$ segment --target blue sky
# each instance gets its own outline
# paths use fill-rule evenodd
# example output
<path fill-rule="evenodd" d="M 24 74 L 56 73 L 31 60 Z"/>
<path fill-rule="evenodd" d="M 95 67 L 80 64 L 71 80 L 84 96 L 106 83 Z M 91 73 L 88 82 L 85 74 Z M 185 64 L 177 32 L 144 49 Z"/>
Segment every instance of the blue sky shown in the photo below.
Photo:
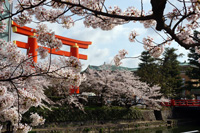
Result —
<path fill-rule="evenodd" d="M 138 43 L 132 43 L 128 41 L 129 33 L 133 30 L 134 30 L 138 31 L 140 35 L 138 38 L 138 40 L 142 41 L 142 38 L 148 36 L 146 35 L 151 35 L 156 39 L 154 40 L 158 42 L 162 41 L 161 37 L 157 34 L 151 29 L 144 29 L 142 24 L 136 23 L 131 23 L 115 27 L 113 30 L 109 31 L 103 31 L 100 29 L 85 28 L 81 20 L 74 24 L 76 25 L 70 29 L 63 29 L 61 25 L 55 24 L 50 24 L 48 23 L 49 28 L 53 27 L 52 30 L 54 30 L 56 34 L 75 39 L 79 40 L 88 41 L 92 41 L 93 43 L 88 49 L 79 50 L 81 54 L 87 54 L 89 59 L 85 61 L 81 60 L 82 64 L 84 65 L 83 68 L 84 69 L 89 65 L 100 65 L 104 63 L 104 62 L 109 63 L 112 61 L 113 57 L 117 54 L 119 50 L 124 49 L 128 51 L 129 55 L 128 54 L 129 57 L 136 56 L 140 55 L 143 50 L 144 52 L 144 49 L 142 45 Z M 137 5 L 136 8 L 137 6 L 140 10 L 140 0 L 116 0 L 112 1 L 108 0 L 107 5 L 112 5 L 110 6 L 118 5 L 123 10 L 124 10 L 131 5 Z M 123 62 L 122 66 L 129 67 L 133 68 L 138 67 L 139 59 L 124 59 Z M 174 41 L 170 47 L 174 47 L 179 50 L 176 52 L 185 54 L 185 57 L 178 59 L 182 62 L 186 60 L 187 60 L 187 51 L 176 43 Z M 12 34 L 12 40 L 20 40 L 26 42 L 27 42 L 27 37 L 15 34 Z M 151 0 L 143 0 L 143 1 L 145 5 L 146 12 L 151 8 L 149 2 Z M 36 24 L 31 24 L 27 25 L 34 28 Z M 63 47 L 63 49 L 69 51 L 69 47 Z"/>

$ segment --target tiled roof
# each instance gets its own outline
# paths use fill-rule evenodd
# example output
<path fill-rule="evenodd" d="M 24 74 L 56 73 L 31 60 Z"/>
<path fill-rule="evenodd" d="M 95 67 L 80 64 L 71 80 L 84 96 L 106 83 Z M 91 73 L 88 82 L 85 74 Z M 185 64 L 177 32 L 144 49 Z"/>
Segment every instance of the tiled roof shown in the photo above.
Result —
<path fill-rule="evenodd" d="M 125 70 L 134 72 L 137 71 L 138 68 L 131 68 L 119 66 L 111 65 L 113 66 L 109 66 L 111 70 L 114 70 L 112 71 L 117 70 Z M 102 65 L 98 66 L 89 65 L 88 68 L 96 70 L 101 70 L 102 69 Z M 105 67 L 104 66 L 104 68 L 105 68 Z"/>
<path fill-rule="evenodd" d="M 108 67 L 110 67 L 110 69 L 114 70 L 112 71 L 116 70 L 126 70 L 130 71 L 135 72 L 139 69 L 137 68 L 131 68 L 119 66 L 112 65 Z M 101 70 L 103 65 L 98 66 L 90 65 L 87 67 L 94 70 Z M 179 66 L 184 67 L 195 67 L 195 66 L 188 64 L 190 63 L 184 62 L 179 64 L 181 65 Z"/>
<path fill-rule="evenodd" d="M 190 63 L 184 62 L 179 64 L 181 67 L 197 67 L 197 66 L 189 64 Z"/>

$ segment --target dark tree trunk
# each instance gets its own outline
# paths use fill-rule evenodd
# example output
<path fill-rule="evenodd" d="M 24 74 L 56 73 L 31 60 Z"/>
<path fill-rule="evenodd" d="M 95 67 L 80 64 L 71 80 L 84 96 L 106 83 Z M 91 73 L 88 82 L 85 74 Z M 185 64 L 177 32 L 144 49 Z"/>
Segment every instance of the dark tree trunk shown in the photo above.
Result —
<path fill-rule="evenodd" d="M 166 1 L 168 0 L 151 0 L 152 9 L 154 18 L 155 19 L 157 23 L 156 28 L 156 30 L 161 31 L 164 27 L 164 21 L 165 21 L 163 16 L 164 8 L 165 10 Z"/>

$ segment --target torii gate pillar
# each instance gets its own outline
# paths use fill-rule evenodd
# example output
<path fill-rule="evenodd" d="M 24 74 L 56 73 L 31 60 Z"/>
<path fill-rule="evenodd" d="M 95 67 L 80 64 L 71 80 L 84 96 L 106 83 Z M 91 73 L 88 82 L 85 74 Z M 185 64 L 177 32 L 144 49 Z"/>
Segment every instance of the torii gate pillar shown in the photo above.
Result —
<path fill-rule="evenodd" d="M 73 56 L 77 58 L 78 60 L 79 58 L 79 47 L 76 42 L 75 45 L 71 46 L 70 49 L 70 56 Z M 79 87 L 75 87 L 73 85 L 71 89 L 70 87 L 70 94 L 79 94 Z"/>
<path fill-rule="evenodd" d="M 32 36 L 28 36 L 28 41 L 29 47 L 27 51 L 28 56 L 32 56 L 33 58 L 33 60 L 36 64 L 37 62 L 37 56 L 38 52 L 36 50 L 38 47 L 37 41 L 36 37 Z"/>
<path fill-rule="evenodd" d="M 76 44 L 70 47 L 70 51 L 71 55 L 69 56 L 73 56 L 79 59 L 79 45 L 78 47 L 77 43 L 74 43 Z"/>

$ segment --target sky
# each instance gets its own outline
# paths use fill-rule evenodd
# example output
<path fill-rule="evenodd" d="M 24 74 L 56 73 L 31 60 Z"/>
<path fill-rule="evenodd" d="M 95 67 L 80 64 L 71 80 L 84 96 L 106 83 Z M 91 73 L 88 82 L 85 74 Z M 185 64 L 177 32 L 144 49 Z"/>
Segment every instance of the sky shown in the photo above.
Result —
<path fill-rule="evenodd" d="M 70 38 L 85 41 L 91 41 L 93 45 L 90 45 L 88 49 L 81 49 L 78 51 L 82 54 L 84 54 L 88 55 L 88 60 L 81 60 L 81 61 L 83 65 L 83 69 L 87 68 L 88 65 L 94 65 L 96 66 L 101 65 L 105 62 L 106 63 L 112 63 L 113 61 L 113 57 L 117 54 L 119 50 L 124 49 L 128 51 L 128 57 L 132 57 L 139 56 L 144 50 L 143 45 L 140 44 L 136 42 L 135 43 L 131 42 L 130 42 L 128 38 L 130 33 L 132 30 L 136 30 L 139 34 L 140 35 L 137 39 L 141 41 L 142 41 L 143 37 L 145 37 L 149 35 L 159 42 L 163 39 L 156 33 L 151 29 L 145 29 L 142 24 L 132 22 L 128 24 L 117 26 L 112 30 L 108 31 L 104 31 L 98 28 L 96 29 L 91 28 L 87 28 L 84 26 L 82 21 L 79 21 L 75 23 L 74 27 L 67 29 L 62 28 L 62 26 L 57 24 L 53 24 L 47 23 L 48 27 L 53 29 L 52 30 L 58 35 L 59 35 Z M 112 6 L 117 5 L 123 10 L 124 10 L 131 5 L 136 5 L 137 8 L 140 9 L 140 0 L 113 0 L 115 1 L 106 0 L 109 1 L 105 4 Z M 123 62 L 122 66 L 133 68 L 137 68 L 139 63 L 140 63 L 140 61 L 137 57 L 137 59 L 125 59 L 121 62 Z M 186 55 L 179 59 L 180 62 L 183 62 L 187 60 L 187 51 L 176 43 L 177 42 L 173 42 L 170 47 L 173 47 L 177 49 L 177 54 L 184 53 L 182 54 Z M 12 40 L 18 40 L 20 41 L 27 42 L 27 37 L 13 33 L 12 34 Z M 151 0 L 143 0 L 143 2 L 145 6 L 144 7 L 147 11 L 151 8 L 149 2 Z M 33 23 L 26 25 L 33 28 L 37 25 Z M 68 51 L 69 51 L 69 47 L 64 47 L 61 49 Z M 170 7 L 166 8 L 170 9 Z"/>

